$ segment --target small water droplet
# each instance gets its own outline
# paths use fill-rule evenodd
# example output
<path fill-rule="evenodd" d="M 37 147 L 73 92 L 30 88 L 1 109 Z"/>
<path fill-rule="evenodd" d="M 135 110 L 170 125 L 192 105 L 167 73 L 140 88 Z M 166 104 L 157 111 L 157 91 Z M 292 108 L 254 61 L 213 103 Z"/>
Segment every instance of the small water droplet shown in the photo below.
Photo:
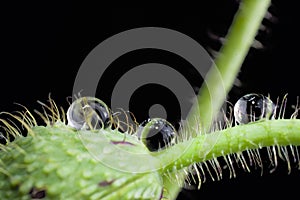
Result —
<path fill-rule="evenodd" d="M 105 104 L 105 103 L 98 99 L 93 97 L 81 97 L 73 102 L 70 106 L 67 112 L 68 125 L 78 130 L 85 129 L 89 130 L 92 129 L 99 129 L 108 127 L 111 121 L 111 115 L 108 108 Z"/>
<path fill-rule="evenodd" d="M 250 122 L 259 120 L 263 118 L 269 119 L 274 115 L 275 109 L 275 104 L 267 97 L 261 94 L 258 94 L 252 93 L 243 96 L 237 101 L 234 107 L 234 113 L 235 121 L 239 124 L 245 124 Z"/>
<path fill-rule="evenodd" d="M 138 136 L 149 150 L 150 151 L 157 151 L 163 149 L 167 146 L 172 145 L 170 144 L 174 143 L 174 139 L 177 134 L 175 129 L 169 122 L 164 119 L 160 118 L 152 118 L 154 119 L 149 119 L 141 123 L 137 132 Z"/>

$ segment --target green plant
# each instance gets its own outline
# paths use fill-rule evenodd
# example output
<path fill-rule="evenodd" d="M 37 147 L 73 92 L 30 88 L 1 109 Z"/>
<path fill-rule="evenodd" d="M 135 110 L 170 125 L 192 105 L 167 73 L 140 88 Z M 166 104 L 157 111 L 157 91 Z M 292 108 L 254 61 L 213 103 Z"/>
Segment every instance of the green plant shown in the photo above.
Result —
<path fill-rule="evenodd" d="M 136 144 L 134 149 L 129 146 L 119 147 L 130 152 L 144 152 L 147 159 L 154 159 L 154 165 L 164 165 L 164 169 L 156 166 L 157 171 L 138 174 L 129 174 L 109 168 L 98 162 L 87 152 L 82 140 L 87 142 L 91 145 L 95 145 L 93 149 L 98 145 L 113 145 L 102 140 L 105 136 L 115 141 L 124 141 L 124 134 L 120 134 L 116 130 L 104 129 L 97 131 L 77 131 L 66 126 L 63 114 L 50 99 L 50 116 L 46 114 L 40 116 L 47 122 L 47 127 L 39 126 L 28 111 L 19 116 L 12 116 L 17 120 L 27 129 L 29 134 L 26 138 L 20 137 L 18 128 L 10 120 L 2 120 L 7 132 L 16 137 L 15 141 L 1 147 L 1 179 L 6 180 L 1 183 L 1 195 L 5 198 L 38 198 L 44 196 L 48 198 L 60 197 L 65 199 L 84 198 L 96 199 L 102 195 L 108 198 L 115 198 L 119 195 L 125 198 L 139 197 L 140 193 L 144 192 L 145 198 L 151 198 L 152 191 L 158 199 L 162 191 L 162 184 L 164 188 L 163 198 L 175 199 L 181 187 L 168 179 L 173 177 L 173 172 L 180 176 L 186 176 L 179 169 L 190 166 L 193 162 L 201 162 L 231 153 L 235 153 L 252 148 L 256 149 L 262 146 L 274 146 L 275 152 L 278 145 L 299 145 L 298 120 L 271 120 L 257 122 L 225 129 L 204 135 L 199 133 L 208 132 L 213 121 L 215 115 L 219 110 L 229 90 L 256 33 L 258 27 L 268 5 L 269 1 L 248 1 L 243 2 L 243 6 L 238 14 L 229 32 L 228 40 L 221 52 L 221 56 L 216 61 L 217 68 L 213 67 L 207 78 L 206 83 L 200 92 L 199 101 L 199 110 L 194 110 L 186 126 L 191 127 L 197 127 L 198 132 L 192 133 L 195 137 L 160 152 L 152 154 L 139 142 L 133 137 L 126 135 L 125 141 Z M 168 160 L 174 153 L 181 152 L 181 148 L 186 150 L 176 162 Z M 125 164 L 131 165 L 134 158 L 130 158 Z M 214 84 L 221 76 L 222 84 Z M 180 183 L 183 181 L 183 177 L 176 180 Z M 229 139 L 233 147 L 227 145 Z M 164 176 L 167 171 L 169 176 Z"/>

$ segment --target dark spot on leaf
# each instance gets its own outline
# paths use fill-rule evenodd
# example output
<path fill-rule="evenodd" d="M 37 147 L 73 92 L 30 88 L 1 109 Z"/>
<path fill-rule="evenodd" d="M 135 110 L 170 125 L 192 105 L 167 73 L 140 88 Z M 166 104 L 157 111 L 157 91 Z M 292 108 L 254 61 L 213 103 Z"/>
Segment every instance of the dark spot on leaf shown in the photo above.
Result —
<path fill-rule="evenodd" d="M 134 144 L 126 141 L 111 141 L 112 144 L 117 145 L 119 144 L 124 145 L 130 145 L 134 146 Z"/>
<path fill-rule="evenodd" d="M 164 195 L 163 197 L 163 189 L 161 190 L 160 199 L 159 197 L 160 200 L 163 199 Z"/>
<path fill-rule="evenodd" d="M 33 199 L 42 199 L 46 197 L 46 191 L 45 189 L 41 189 L 35 188 L 33 186 L 29 192 L 30 197 Z"/>
<path fill-rule="evenodd" d="M 111 185 L 114 181 L 115 180 L 108 181 L 104 180 L 106 181 L 102 181 L 97 184 L 101 187 L 105 187 Z"/>

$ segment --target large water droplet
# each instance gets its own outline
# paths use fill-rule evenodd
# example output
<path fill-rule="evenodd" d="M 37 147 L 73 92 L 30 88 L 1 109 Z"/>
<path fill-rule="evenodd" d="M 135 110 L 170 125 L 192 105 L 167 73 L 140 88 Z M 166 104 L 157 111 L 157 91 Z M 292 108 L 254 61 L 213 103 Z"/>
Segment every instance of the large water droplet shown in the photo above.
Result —
<path fill-rule="evenodd" d="M 137 132 L 138 136 L 149 150 L 150 151 L 158 151 L 165 148 L 166 147 L 172 145 L 174 142 L 175 137 L 177 133 L 175 129 L 169 122 L 164 119 L 160 118 L 152 118 L 154 119 L 149 119 L 141 123 Z"/>
<path fill-rule="evenodd" d="M 238 124 L 245 124 L 250 122 L 259 120 L 263 118 L 269 119 L 274 115 L 275 109 L 275 104 L 267 97 L 261 94 L 258 94 L 252 93 L 243 96 L 237 101 L 234 107 L 234 115 L 235 119 Z"/>
<path fill-rule="evenodd" d="M 81 97 L 73 102 L 70 106 L 67 112 L 67 115 L 68 125 L 78 130 L 85 129 L 90 130 L 105 128 L 110 124 L 111 120 L 111 115 L 108 108 L 105 103 L 98 99 L 94 97 Z"/>

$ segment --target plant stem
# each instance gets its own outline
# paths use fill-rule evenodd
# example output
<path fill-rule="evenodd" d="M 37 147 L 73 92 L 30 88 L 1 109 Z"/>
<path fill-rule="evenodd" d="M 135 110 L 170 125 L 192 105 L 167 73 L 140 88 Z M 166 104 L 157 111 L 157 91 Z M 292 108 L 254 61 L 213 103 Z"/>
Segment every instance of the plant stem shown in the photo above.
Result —
<path fill-rule="evenodd" d="M 202 86 L 199 93 L 198 101 L 191 110 L 191 111 L 187 119 L 187 126 L 192 127 L 199 127 L 199 122 L 203 132 L 207 132 L 210 128 L 214 119 L 219 112 L 226 99 L 227 94 L 231 89 L 235 79 L 250 48 L 256 35 L 263 18 L 270 4 L 270 0 L 245 0 L 241 2 L 240 7 L 235 16 L 235 17 L 226 37 L 226 41 L 220 51 L 219 57 L 216 58 L 214 67 L 213 65 L 205 78 L 205 82 Z"/>
<path fill-rule="evenodd" d="M 231 88 L 236 77 L 253 41 L 264 16 L 270 4 L 271 0 L 244 0 L 236 14 L 232 24 L 226 37 L 226 42 L 220 51 L 220 55 L 215 62 L 216 66 L 213 66 L 205 78 L 205 84 L 203 84 L 199 92 L 198 101 L 191 110 L 184 127 L 199 127 L 199 121 L 202 130 L 209 130 L 213 120 L 219 112 L 221 107 L 225 100 L 227 95 Z M 176 197 L 180 190 L 179 186 L 175 184 L 168 184 L 164 186 L 169 192 L 171 198 Z M 198 120 L 200 115 L 200 121 Z"/>
<path fill-rule="evenodd" d="M 172 163 L 161 170 L 171 172 L 176 168 L 176 171 L 197 162 L 203 162 L 215 158 L 228 155 L 233 153 L 240 152 L 252 149 L 256 149 L 276 145 L 284 146 L 293 145 L 300 146 L 300 119 L 279 119 L 277 120 L 270 120 L 252 123 L 245 125 L 237 126 L 218 131 L 208 134 L 199 135 L 191 141 L 186 141 L 166 150 L 163 154 L 159 154 L 162 158 L 159 159 Z M 170 160 L 176 156 L 180 158 L 173 162 Z M 182 152 L 180 157 L 172 152 Z"/>

